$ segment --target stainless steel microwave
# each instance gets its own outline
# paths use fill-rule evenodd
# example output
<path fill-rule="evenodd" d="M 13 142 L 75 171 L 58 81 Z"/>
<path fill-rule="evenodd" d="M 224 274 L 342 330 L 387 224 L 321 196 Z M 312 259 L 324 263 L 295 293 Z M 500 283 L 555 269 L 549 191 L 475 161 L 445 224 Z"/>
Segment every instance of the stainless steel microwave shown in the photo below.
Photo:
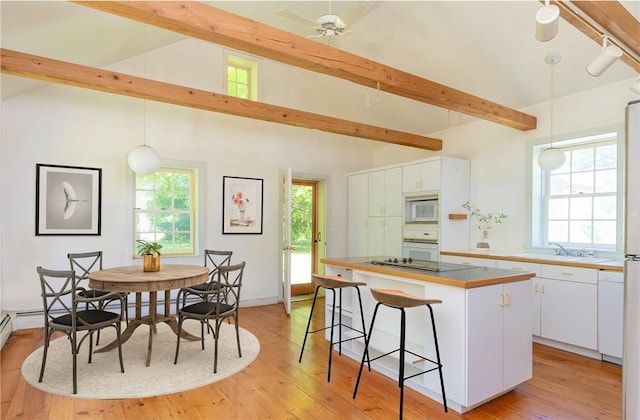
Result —
<path fill-rule="evenodd" d="M 411 198 L 407 197 L 405 200 L 405 223 L 437 223 L 439 218 L 438 207 L 438 198 L 416 198 L 418 197 Z"/>

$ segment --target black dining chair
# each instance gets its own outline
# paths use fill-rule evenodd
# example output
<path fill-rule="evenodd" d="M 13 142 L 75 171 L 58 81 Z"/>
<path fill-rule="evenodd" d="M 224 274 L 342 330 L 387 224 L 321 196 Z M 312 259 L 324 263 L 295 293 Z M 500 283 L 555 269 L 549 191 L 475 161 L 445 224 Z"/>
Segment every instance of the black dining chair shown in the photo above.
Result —
<path fill-rule="evenodd" d="M 89 274 L 94 271 L 102 270 L 103 251 L 91 251 L 93 252 L 75 253 L 68 253 L 67 256 L 70 263 L 70 267 L 75 273 L 76 278 L 78 282 L 84 281 L 88 281 Z M 114 302 L 123 306 L 124 314 L 124 319 L 128 326 L 128 293 L 121 292 L 114 296 L 112 292 L 103 291 L 91 289 L 86 285 L 80 292 L 82 297 L 97 298 L 97 300 L 91 302 L 95 309 L 104 310 L 108 304 Z M 100 336 L 99 331 L 96 338 L 96 345 L 98 345 Z"/>
<path fill-rule="evenodd" d="M 233 251 L 204 250 L 204 266 L 209 269 L 209 281 L 187 288 L 190 290 L 181 289 L 183 300 L 185 300 L 184 305 L 188 296 L 195 295 L 199 296 L 203 301 L 212 299 L 213 295 L 214 294 L 206 293 L 216 287 L 217 283 L 216 274 L 219 267 L 230 265 Z"/>
<path fill-rule="evenodd" d="M 97 305 L 102 298 L 123 299 L 118 293 L 112 292 L 100 298 L 90 297 L 85 289 L 80 286 L 73 270 L 63 271 L 52 270 L 36 267 L 40 279 L 42 300 L 44 309 L 45 335 L 41 369 L 38 382 L 42 382 L 44 375 L 48 350 L 53 332 L 59 331 L 65 334 L 70 341 L 72 357 L 72 372 L 73 394 L 77 394 L 77 356 L 85 339 L 89 338 L 89 348 L 88 363 L 92 362 L 93 346 L 93 333 L 112 326 L 116 331 L 120 371 L 124 373 L 121 343 L 121 322 L 124 315 L 121 306 L 119 313 L 97 309 L 92 305 Z M 78 337 L 78 333 L 86 332 L 82 337 Z"/>
<path fill-rule="evenodd" d="M 239 332 L 239 303 L 245 262 L 236 265 L 220 266 L 215 275 L 216 283 L 214 287 L 204 291 L 194 291 L 189 288 L 184 288 L 179 291 L 176 301 L 177 305 L 178 323 L 177 340 L 174 364 L 177 364 L 179 352 L 181 335 L 184 321 L 188 319 L 198 320 L 201 325 L 201 346 L 203 351 L 205 346 L 204 337 L 205 324 L 214 337 L 214 373 L 217 373 L 218 345 L 220 329 L 225 319 L 233 319 L 235 326 L 238 356 L 242 357 Z M 185 300 L 184 295 L 189 293 L 201 293 L 205 296 L 202 301 L 191 304 L 184 305 Z M 214 320 L 214 326 L 211 325 L 210 320 Z"/>

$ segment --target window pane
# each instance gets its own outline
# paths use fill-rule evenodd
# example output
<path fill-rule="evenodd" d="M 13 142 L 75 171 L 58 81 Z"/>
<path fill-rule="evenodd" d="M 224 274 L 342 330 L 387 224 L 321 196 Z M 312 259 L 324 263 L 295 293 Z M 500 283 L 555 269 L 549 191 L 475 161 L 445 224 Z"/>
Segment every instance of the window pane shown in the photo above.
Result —
<path fill-rule="evenodd" d="M 572 179 L 571 194 L 592 193 L 594 189 L 593 186 L 593 172 L 585 172 L 575 173 L 572 175 Z"/>
<path fill-rule="evenodd" d="M 616 244 L 616 221 L 594 221 L 594 243 L 601 244 Z"/>
<path fill-rule="evenodd" d="M 586 148 L 588 149 L 577 150 L 573 150 L 571 154 L 572 165 L 571 168 L 572 171 L 579 171 L 594 170 L 594 152 L 592 148 Z"/>
<path fill-rule="evenodd" d="M 610 145 L 602 146 L 596 148 L 596 169 L 603 169 L 610 168 L 615 169 L 617 166 L 617 147 L 614 143 Z"/>
<path fill-rule="evenodd" d="M 180 214 L 176 216 L 176 230 L 186 232 L 190 231 L 191 227 L 191 218 L 190 214 Z"/>
<path fill-rule="evenodd" d="M 233 80 L 234 82 L 237 78 L 237 70 L 236 68 L 232 66 L 228 66 L 228 80 L 231 81 Z"/>
<path fill-rule="evenodd" d="M 176 193 L 174 199 L 174 208 L 177 210 L 188 210 L 190 207 L 190 195 L 185 193 Z"/>
<path fill-rule="evenodd" d="M 616 192 L 617 188 L 617 173 L 615 169 L 611 170 L 607 170 L 597 171 L 595 173 L 596 180 L 595 181 L 595 192 Z"/>
<path fill-rule="evenodd" d="M 191 185 L 191 177 L 186 174 L 175 173 L 173 180 L 173 190 L 180 191 L 189 192 Z"/>
<path fill-rule="evenodd" d="M 237 72 L 237 79 L 236 79 L 238 83 L 246 85 L 249 83 L 249 72 L 245 69 L 238 69 Z"/>
<path fill-rule="evenodd" d="M 569 203 L 568 199 L 564 198 L 558 198 L 554 199 L 549 199 L 549 213 L 548 215 L 549 219 L 568 219 L 569 213 L 568 208 L 569 210 Z"/>
<path fill-rule="evenodd" d="M 236 96 L 240 98 L 247 99 L 249 98 L 249 91 L 248 86 L 244 85 L 238 85 L 237 93 Z"/>
<path fill-rule="evenodd" d="M 228 94 L 231 96 L 238 96 L 236 95 L 237 91 L 237 86 L 235 82 L 229 82 L 228 85 Z"/>
<path fill-rule="evenodd" d="M 550 175 L 550 195 L 558 195 L 567 194 L 570 192 L 569 187 L 570 181 L 570 177 L 567 173 L 563 175 Z"/>
<path fill-rule="evenodd" d="M 568 222 L 564 221 L 552 221 L 548 223 L 548 235 L 549 241 L 560 242 L 568 242 Z"/>
<path fill-rule="evenodd" d="M 616 196 L 608 196 L 604 197 L 594 197 L 594 219 L 606 219 L 615 220 L 617 211 L 616 200 Z"/>
<path fill-rule="evenodd" d="M 151 191 L 138 191 L 136 195 L 136 208 L 143 208 L 147 209 L 150 208 L 154 208 L 154 201 L 155 193 Z"/>
<path fill-rule="evenodd" d="M 570 221 L 570 237 L 569 241 L 573 243 L 592 243 L 592 235 L 591 228 L 592 224 L 591 221 Z"/>
<path fill-rule="evenodd" d="M 580 197 L 578 198 L 570 198 L 570 219 L 591 219 L 592 215 L 592 197 Z"/>

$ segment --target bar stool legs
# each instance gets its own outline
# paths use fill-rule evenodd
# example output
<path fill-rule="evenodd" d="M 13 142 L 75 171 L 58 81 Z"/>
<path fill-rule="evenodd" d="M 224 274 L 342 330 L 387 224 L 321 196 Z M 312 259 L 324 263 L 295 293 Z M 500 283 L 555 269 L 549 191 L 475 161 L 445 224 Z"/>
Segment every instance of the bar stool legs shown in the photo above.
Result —
<path fill-rule="evenodd" d="M 366 329 L 363 311 L 361 295 L 358 285 L 364 285 L 365 283 L 352 282 L 335 276 L 325 276 L 313 275 L 316 286 L 312 305 L 299 358 L 299 363 L 301 362 L 308 335 L 314 333 L 330 329 L 330 338 L 327 380 L 329 383 L 331 377 L 332 353 L 334 344 L 338 344 L 338 354 L 342 355 L 342 343 L 359 338 L 367 339 Z M 343 324 L 342 319 L 342 289 L 348 287 L 352 287 L 357 291 L 362 329 L 361 331 L 348 325 Z M 331 325 L 313 331 L 309 331 L 312 320 L 318 293 L 321 288 L 332 292 L 332 300 Z M 360 334 L 354 337 L 343 339 L 342 332 L 342 327 L 350 329 Z M 339 305 L 338 324 L 335 323 L 336 301 L 336 288 L 338 291 Z M 367 350 L 366 347 L 362 357 L 367 360 L 369 370 L 371 369 Z M 334 341 L 334 330 L 336 326 L 338 330 L 338 341 Z"/>
<path fill-rule="evenodd" d="M 361 377 L 365 354 L 368 356 L 369 345 L 379 307 L 384 305 L 401 311 L 400 332 L 400 348 L 368 360 L 370 362 L 399 351 L 399 362 L 398 385 L 400 389 L 399 418 L 403 419 L 404 381 L 409 379 L 438 369 L 443 401 L 444 412 L 448 412 L 442 369 L 442 365 L 440 356 L 434 317 L 431 303 L 441 303 L 441 301 L 418 298 L 404 294 L 404 292 L 393 290 L 381 290 L 372 289 L 372 293 L 378 302 L 375 307 L 369 331 L 369 335 L 365 342 L 365 351 L 360 366 L 354 390 L 353 396 L 354 400 L 356 397 Z M 405 307 L 421 306 L 422 305 L 427 306 L 431 320 L 436 356 L 436 361 L 432 360 L 406 349 L 406 318 Z M 431 368 L 405 377 L 405 354 L 407 353 L 414 355 L 435 366 Z"/>

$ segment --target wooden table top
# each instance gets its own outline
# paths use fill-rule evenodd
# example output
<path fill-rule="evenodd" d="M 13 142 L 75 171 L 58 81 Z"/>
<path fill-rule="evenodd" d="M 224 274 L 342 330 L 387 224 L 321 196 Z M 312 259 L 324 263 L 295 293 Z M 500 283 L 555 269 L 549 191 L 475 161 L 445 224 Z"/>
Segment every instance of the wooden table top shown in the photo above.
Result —
<path fill-rule="evenodd" d="M 143 272 L 142 264 L 134 266 L 119 267 L 101 270 L 89 274 L 89 287 L 93 289 L 107 291 L 132 292 L 162 291 L 187 287 L 206 282 L 208 279 L 208 268 L 203 266 L 195 265 L 163 264 L 159 272 Z"/>

